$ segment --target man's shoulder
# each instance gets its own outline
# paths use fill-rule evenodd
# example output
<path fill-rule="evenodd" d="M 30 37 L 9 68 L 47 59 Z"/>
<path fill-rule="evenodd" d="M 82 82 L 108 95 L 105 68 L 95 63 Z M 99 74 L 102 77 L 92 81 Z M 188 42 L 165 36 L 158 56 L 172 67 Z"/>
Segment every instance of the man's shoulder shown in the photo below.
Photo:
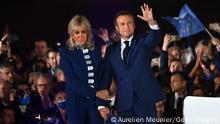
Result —
<path fill-rule="evenodd" d="M 140 40 L 146 38 L 149 34 L 149 32 L 144 32 L 146 33 L 135 34 L 133 39 L 138 40 Z"/>
<path fill-rule="evenodd" d="M 114 42 L 106 48 L 110 49 L 114 49 L 119 46 L 117 45 L 120 45 L 120 41 L 116 42 Z"/>

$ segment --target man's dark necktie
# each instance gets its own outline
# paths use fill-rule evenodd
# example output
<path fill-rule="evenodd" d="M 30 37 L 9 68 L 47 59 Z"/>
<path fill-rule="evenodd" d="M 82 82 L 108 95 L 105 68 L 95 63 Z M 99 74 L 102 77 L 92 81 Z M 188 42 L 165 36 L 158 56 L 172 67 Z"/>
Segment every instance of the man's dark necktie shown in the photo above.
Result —
<path fill-rule="evenodd" d="M 126 65 L 127 63 L 127 59 L 130 48 L 129 47 L 129 41 L 124 41 L 124 42 L 126 46 L 123 51 L 123 59 L 125 63 Z"/>
<path fill-rule="evenodd" d="M 178 97 L 177 102 L 177 108 L 180 108 L 181 109 L 183 105 L 183 98 L 182 97 Z"/>

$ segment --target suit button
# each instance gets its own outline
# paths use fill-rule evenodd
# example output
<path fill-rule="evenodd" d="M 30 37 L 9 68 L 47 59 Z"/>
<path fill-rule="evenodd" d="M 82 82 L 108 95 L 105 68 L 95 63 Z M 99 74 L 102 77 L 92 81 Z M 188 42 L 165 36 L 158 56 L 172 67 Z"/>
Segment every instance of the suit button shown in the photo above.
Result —
<path fill-rule="evenodd" d="M 87 96 L 86 99 L 90 99 L 91 98 Z"/>

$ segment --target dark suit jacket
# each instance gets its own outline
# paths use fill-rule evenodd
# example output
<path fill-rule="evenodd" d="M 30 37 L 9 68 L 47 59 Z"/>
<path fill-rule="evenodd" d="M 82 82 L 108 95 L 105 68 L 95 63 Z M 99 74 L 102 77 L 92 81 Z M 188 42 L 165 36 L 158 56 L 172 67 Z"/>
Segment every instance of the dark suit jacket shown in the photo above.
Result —
<path fill-rule="evenodd" d="M 170 93 L 172 94 L 168 94 L 166 100 L 165 107 L 165 111 L 164 116 L 170 118 L 178 117 L 182 118 L 183 116 L 183 102 L 185 98 L 185 97 L 182 98 L 180 102 L 181 103 L 177 103 L 177 108 L 174 108 L 175 100 L 175 93 Z"/>
<path fill-rule="evenodd" d="M 112 77 L 114 76 L 116 80 L 117 91 L 116 92 L 116 112 L 122 112 L 131 109 L 134 111 L 137 116 L 156 116 L 155 102 L 163 98 L 163 94 L 158 82 L 154 75 L 153 71 L 151 69 L 151 63 L 152 53 L 154 48 L 161 40 L 162 35 L 160 30 L 150 30 L 149 36 L 147 33 L 141 37 L 135 37 L 132 39 L 127 61 L 128 64 L 124 64 L 124 63 L 121 57 L 121 42 L 112 45 L 107 48 L 104 68 L 105 68 L 104 72 L 103 81 L 103 87 L 109 87 Z"/>
<path fill-rule="evenodd" d="M 48 109 L 44 109 L 43 106 L 43 105 L 40 95 L 36 93 L 32 93 L 30 97 L 32 98 L 30 98 L 30 102 L 27 106 L 28 122 L 28 124 L 38 124 L 43 119 L 45 115 L 54 113 L 55 109 L 56 111 L 55 107 L 57 107 L 51 103 L 53 102 L 49 103 L 50 104 Z M 35 117 L 39 116 L 39 115 L 41 116 L 41 120 L 36 119 Z"/>

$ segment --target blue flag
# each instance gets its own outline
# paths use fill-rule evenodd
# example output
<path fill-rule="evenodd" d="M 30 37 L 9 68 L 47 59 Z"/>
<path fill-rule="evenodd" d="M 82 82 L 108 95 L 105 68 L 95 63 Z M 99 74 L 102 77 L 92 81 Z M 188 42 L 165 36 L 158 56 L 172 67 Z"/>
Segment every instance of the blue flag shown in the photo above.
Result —
<path fill-rule="evenodd" d="M 188 37 L 192 35 L 196 34 L 206 29 L 205 28 L 205 27 L 188 6 L 186 3 L 182 8 L 179 14 L 179 17 L 164 17 L 164 19 L 168 21 L 175 27 L 178 32 L 180 38 Z"/>

